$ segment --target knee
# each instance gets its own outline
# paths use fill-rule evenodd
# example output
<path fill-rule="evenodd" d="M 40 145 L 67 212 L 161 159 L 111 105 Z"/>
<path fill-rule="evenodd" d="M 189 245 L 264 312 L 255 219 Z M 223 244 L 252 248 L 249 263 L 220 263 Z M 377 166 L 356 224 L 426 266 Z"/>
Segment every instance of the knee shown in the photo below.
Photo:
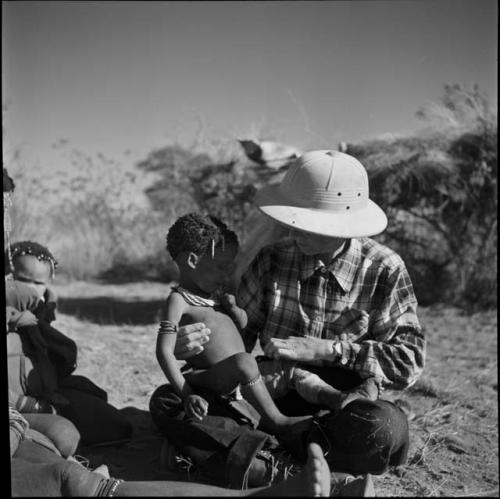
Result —
<path fill-rule="evenodd" d="M 240 353 L 236 354 L 232 357 L 236 370 L 241 376 L 240 382 L 247 382 L 252 380 L 259 375 L 259 371 L 257 363 L 254 357 L 250 354 L 245 352 Z"/>
<path fill-rule="evenodd" d="M 72 456 L 75 452 L 80 441 L 80 433 L 74 424 L 65 418 L 56 416 L 58 418 L 57 423 L 54 427 L 50 435 L 56 446 L 64 458 L 65 457 Z"/>

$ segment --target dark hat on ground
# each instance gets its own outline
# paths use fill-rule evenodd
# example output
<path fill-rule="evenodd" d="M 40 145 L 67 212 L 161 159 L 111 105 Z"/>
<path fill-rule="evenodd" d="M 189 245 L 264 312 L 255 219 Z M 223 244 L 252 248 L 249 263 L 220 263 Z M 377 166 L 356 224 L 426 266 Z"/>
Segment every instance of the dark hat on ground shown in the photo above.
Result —
<path fill-rule="evenodd" d="M 308 440 L 318 442 L 322 447 L 329 465 L 333 471 L 340 471 L 357 475 L 367 473 L 378 475 L 386 472 L 389 466 L 397 466 L 405 463 L 407 458 L 409 445 L 409 430 L 407 417 L 401 409 L 391 402 L 383 400 L 372 401 L 367 399 L 357 399 L 347 405 L 336 414 L 329 414 L 317 419 L 309 436 Z"/>

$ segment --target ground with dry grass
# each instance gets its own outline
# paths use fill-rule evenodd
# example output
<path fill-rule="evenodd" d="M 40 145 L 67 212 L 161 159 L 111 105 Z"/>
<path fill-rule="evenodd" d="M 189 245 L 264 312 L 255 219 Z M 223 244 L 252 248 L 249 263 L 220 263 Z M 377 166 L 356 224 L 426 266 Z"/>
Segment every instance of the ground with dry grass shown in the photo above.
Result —
<path fill-rule="evenodd" d="M 408 464 L 373 479 L 378 496 L 499 496 L 498 434 L 497 311 L 482 312 L 468 317 L 457 309 L 445 307 L 420 308 L 419 314 L 428 339 L 426 370 L 415 385 L 403 393 L 385 392 L 384 397 L 392 399 L 399 397 L 409 402 L 415 417 L 410 421 L 411 443 Z M 114 476 L 131 480 L 204 479 L 188 467 L 184 473 L 175 473 L 162 469 L 159 458 L 162 439 L 153 426 L 148 413 L 148 403 L 153 390 L 165 381 L 155 358 L 156 321 L 159 308 L 168 292 L 168 286 L 157 283 L 138 283 L 131 285 L 105 285 L 77 282 L 54 287 L 60 298 L 58 316 L 55 326 L 75 340 L 79 347 L 79 362 L 77 373 L 87 376 L 108 391 L 110 401 L 128 415 L 135 425 L 134 436 L 131 442 L 121 447 L 108 447 L 85 449 L 81 452 L 89 459 L 91 468 L 105 462 Z"/>

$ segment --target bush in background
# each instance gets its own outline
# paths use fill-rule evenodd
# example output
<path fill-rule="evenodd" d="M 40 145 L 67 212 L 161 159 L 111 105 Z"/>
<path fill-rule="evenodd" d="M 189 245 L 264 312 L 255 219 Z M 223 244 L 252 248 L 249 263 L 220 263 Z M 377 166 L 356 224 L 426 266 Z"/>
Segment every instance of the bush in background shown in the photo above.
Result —
<path fill-rule="evenodd" d="M 152 211 L 144 191 L 154 177 L 139 173 L 135 167 L 128 167 L 101 155 L 93 158 L 77 150 L 64 148 L 62 152 L 67 156 L 62 169 L 55 169 L 50 165 L 38 165 L 34 168 L 23 161 L 22 155 L 18 155 L 8 168 L 17 183 L 13 196 L 12 219 L 12 240 L 31 239 L 49 247 L 60 263 L 60 273 L 72 279 L 86 279 L 101 276 L 114 267 L 128 268 L 129 272 L 148 255 L 154 254 L 161 257 L 164 252 L 164 228 L 160 230 L 164 221 L 159 213 Z M 128 279 L 127 273 L 122 279 Z"/>
<path fill-rule="evenodd" d="M 441 100 L 421 109 L 417 115 L 425 121 L 428 127 L 411 138 L 398 138 L 391 141 L 375 141 L 349 146 L 347 152 L 357 157 L 367 168 L 370 177 L 372 198 L 387 211 L 390 219 L 388 229 L 380 238 L 401 253 L 408 266 L 419 299 L 424 305 L 444 301 L 464 307 L 469 310 L 497 306 L 496 282 L 497 230 L 497 130 L 496 117 L 491 114 L 488 103 L 477 87 L 469 89 L 459 85 L 445 86 L 445 93 Z"/>
<path fill-rule="evenodd" d="M 252 201 L 256 189 L 283 176 L 284 172 L 257 167 L 244 156 L 236 139 L 198 141 L 191 146 L 169 145 L 154 150 L 135 165 L 124 165 L 99 155 L 94 159 L 74 149 L 64 149 L 68 157 L 64 169 L 56 171 L 48 165 L 26 166 L 19 155 L 7 166 L 16 183 L 13 211 L 13 240 L 32 239 L 48 246 L 61 262 L 60 268 L 72 278 L 85 279 L 100 277 L 110 280 L 171 280 L 177 278 L 177 269 L 165 250 L 165 234 L 178 216 L 191 211 L 208 211 L 224 219 L 243 241 L 248 233 L 244 222 L 252 209 Z M 469 89 L 459 85 L 448 85 L 440 101 L 423 106 L 417 113 L 425 125 L 419 132 L 407 137 L 386 137 L 355 144 L 347 144 L 347 152 L 358 158 L 366 166 L 370 179 L 371 197 L 386 210 L 389 220 L 388 230 L 377 238 L 399 252 L 407 264 L 419 301 L 425 305 L 441 302 L 453 303 L 469 310 L 496 306 L 497 190 L 497 119 L 490 111 L 489 104 L 477 87 Z"/>

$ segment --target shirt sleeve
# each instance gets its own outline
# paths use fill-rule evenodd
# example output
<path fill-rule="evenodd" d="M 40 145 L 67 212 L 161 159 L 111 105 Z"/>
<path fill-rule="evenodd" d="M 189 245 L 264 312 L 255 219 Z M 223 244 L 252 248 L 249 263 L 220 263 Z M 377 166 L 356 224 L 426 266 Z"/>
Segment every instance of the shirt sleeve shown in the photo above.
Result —
<path fill-rule="evenodd" d="M 238 290 L 238 297 L 237 301 L 240 307 L 246 311 L 248 320 L 247 325 L 241 332 L 245 347 L 247 352 L 251 352 L 255 346 L 259 334 L 265 322 L 266 314 L 264 304 L 264 297 L 265 293 L 264 284 L 265 276 L 269 269 L 270 263 L 269 250 L 265 247 L 257 255 L 242 276 Z"/>
<path fill-rule="evenodd" d="M 374 296 L 376 303 L 369 315 L 368 334 L 365 340 L 357 343 L 342 340 L 342 358 L 344 366 L 355 370 L 364 378 L 374 376 L 381 382 L 382 386 L 393 389 L 403 389 L 413 384 L 421 374 L 425 363 L 426 340 L 416 313 L 417 303 L 410 277 L 402 260 L 399 265 L 385 270 L 375 288 Z"/>

